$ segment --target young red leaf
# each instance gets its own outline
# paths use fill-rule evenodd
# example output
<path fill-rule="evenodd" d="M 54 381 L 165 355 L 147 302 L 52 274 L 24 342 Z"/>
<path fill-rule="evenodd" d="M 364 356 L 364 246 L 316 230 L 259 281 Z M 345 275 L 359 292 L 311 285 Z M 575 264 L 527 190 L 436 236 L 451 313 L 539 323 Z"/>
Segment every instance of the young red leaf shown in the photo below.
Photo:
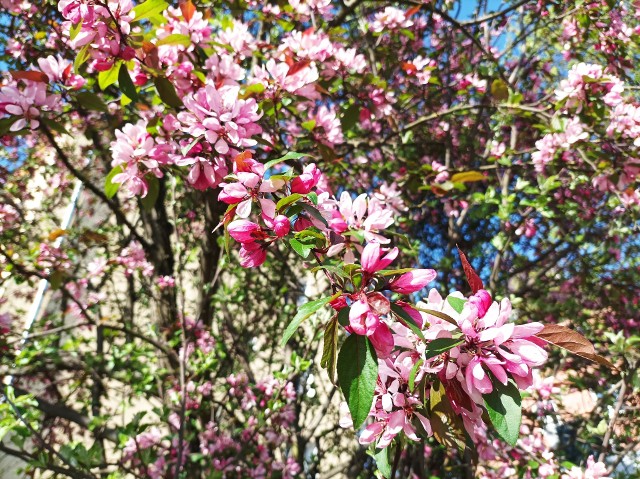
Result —
<path fill-rule="evenodd" d="M 535 335 L 544 341 L 567 350 L 579 356 L 594 362 L 613 368 L 616 368 L 612 363 L 602 356 L 598 355 L 592 343 L 586 338 L 576 331 L 566 327 L 558 325 L 551 324 L 544 326 L 544 329 Z"/>
<path fill-rule="evenodd" d="M 44 83 L 49 83 L 49 78 L 45 73 L 38 71 L 10 71 L 11 75 L 16 81 L 21 79 Z"/>
<path fill-rule="evenodd" d="M 306 59 L 293 63 L 290 67 L 288 73 L 287 71 L 287 76 L 291 76 L 305 68 L 311 64 L 310 60 Z"/>
<path fill-rule="evenodd" d="M 459 254 L 465 275 L 468 283 L 472 290 L 474 294 L 479 290 L 484 288 L 483 282 L 473 268 L 467 259 L 463 251 L 457 246 L 456 246 Z"/>
<path fill-rule="evenodd" d="M 188 1 L 180 2 L 180 8 L 183 16 L 186 22 L 189 22 L 192 18 L 195 12 L 196 12 L 196 8 L 194 4 L 193 4 L 191 0 L 186 0 Z"/>

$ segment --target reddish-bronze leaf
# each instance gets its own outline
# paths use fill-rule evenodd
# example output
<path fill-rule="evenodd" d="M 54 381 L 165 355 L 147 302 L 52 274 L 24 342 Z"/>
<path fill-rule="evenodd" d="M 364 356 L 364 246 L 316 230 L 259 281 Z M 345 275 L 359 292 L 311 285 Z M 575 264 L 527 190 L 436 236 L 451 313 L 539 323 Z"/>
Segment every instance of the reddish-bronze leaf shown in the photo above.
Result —
<path fill-rule="evenodd" d="M 579 356 L 594 362 L 613 368 L 616 368 L 612 363 L 602 356 L 598 355 L 592 343 L 586 338 L 576 331 L 564 326 L 550 324 L 544 326 L 544 329 L 535 335 L 537 337 L 544 341 L 567 350 Z"/>
<path fill-rule="evenodd" d="M 44 83 L 49 83 L 49 78 L 45 73 L 38 71 L 10 71 L 11 75 L 16 81 L 21 79 Z"/>
<path fill-rule="evenodd" d="M 468 283 L 472 290 L 474 294 L 480 289 L 484 289 L 483 282 L 473 268 L 467 259 L 463 251 L 457 246 L 456 246 L 459 254 L 465 275 Z"/>
<path fill-rule="evenodd" d="M 195 6 L 192 2 L 191 0 L 186 0 L 188 1 L 181 1 L 180 4 L 180 9 L 185 20 L 188 22 L 192 19 L 193 16 L 196 11 L 196 7 Z"/>
<path fill-rule="evenodd" d="M 411 75 L 417 73 L 417 68 L 415 64 L 408 62 L 401 62 L 401 67 L 407 74 Z"/>
<path fill-rule="evenodd" d="M 416 6 L 411 8 L 405 12 L 405 18 L 409 18 L 415 14 L 419 12 L 422 7 L 422 5 L 418 5 Z"/>
<path fill-rule="evenodd" d="M 303 69 L 307 67 L 311 62 L 309 59 L 306 59 L 296 62 L 291 65 L 290 66 L 288 73 L 287 71 L 287 76 L 291 76 Z"/>

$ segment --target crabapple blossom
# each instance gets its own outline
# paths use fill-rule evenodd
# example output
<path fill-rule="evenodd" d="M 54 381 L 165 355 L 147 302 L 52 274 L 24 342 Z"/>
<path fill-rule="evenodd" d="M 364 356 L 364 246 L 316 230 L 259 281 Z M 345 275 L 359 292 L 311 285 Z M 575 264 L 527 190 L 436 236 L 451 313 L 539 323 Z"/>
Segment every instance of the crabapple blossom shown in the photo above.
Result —
<path fill-rule="evenodd" d="M 18 131 L 24 128 L 36 129 L 40 124 L 40 118 L 41 112 L 57 111 L 60 99 L 58 95 L 48 94 L 46 85 L 39 82 L 26 81 L 24 88 L 20 88 L 17 83 L 5 85 L 0 88 L 0 112 L 17 117 L 16 121 L 10 126 L 10 131 Z"/>

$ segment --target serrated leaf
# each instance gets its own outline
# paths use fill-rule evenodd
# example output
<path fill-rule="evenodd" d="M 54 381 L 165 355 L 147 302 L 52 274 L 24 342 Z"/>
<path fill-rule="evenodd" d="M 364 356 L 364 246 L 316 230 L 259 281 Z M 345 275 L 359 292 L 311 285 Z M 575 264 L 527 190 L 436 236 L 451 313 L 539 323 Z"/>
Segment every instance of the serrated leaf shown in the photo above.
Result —
<path fill-rule="evenodd" d="M 145 197 L 141 199 L 141 203 L 145 211 L 149 211 L 154 208 L 159 195 L 159 180 L 154 176 L 149 176 L 145 178 L 147 183 L 148 189 L 147 193 Z"/>
<path fill-rule="evenodd" d="M 300 324 L 335 298 L 339 296 L 339 293 L 338 293 L 330 297 L 321 298 L 307 303 L 300 307 L 297 313 L 287 327 L 283 335 L 281 342 L 281 346 L 285 345 L 298 328 Z"/>
<path fill-rule="evenodd" d="M 350 323 L 349 318 L 350 307 L 344 307 L 338 312 L 337 319 L 339 324 L 346 327 Z"/>
<path fill-rule="evenodd" d="M 615 369 L 615 366 L 608 360 L 602 356 L 598 355 L 592 343 L 586 338 L 576 331 L 560 325 L 549 324 L 544 326 L 544 329 L 535 335 L 544 341 L 557 346 L 586 359 Z"/>
<path fill-rule="evenodd" d="M 45 84 L 49 83 L 49 77 L 45 73 L 38 71 L 33 70 L 31 71 L 10 71 L 11 76 L 16 80 L 22 79 L 31 81 L 36 82 L 45 83 Z"/>
<path fill-rule="evenodd" d="M 418 371 L 424 362 L 422 359 L 419 359 L 414 365 L 411 370 L 410 373 L 408 381 L 409 390 L 410 392 L 414 390 L 415 388 L 415 379 Z"/>
<path fill-rule="evenodd" d="M 377 356 L 372 344 L 366 336 L 353 334 L 345 340 L 338 356 L 337 368 L 339 384 L 350 410 L 355 430 L 359 429 L 367 418 L 373 402 L 375 388 L 378 375 L 378 369 Z"/>
<path fill-rule="evenodd" d="M 54 120 L 46 118 L 40 118 L 41 122 L 45 125 L 52 130 L 62 134 L 65 134 L 70 135 L 69 133 L 64 126 Z"/>
<path fill-rule="evenodd" d="M 131 78 L 127 67 L 125 63 L 123 62 L 120 67 L 118 78 L 119 88 L 129 99 L 133 100 L 137 100 L 138 96 L 136 88 Z"/>
<path fill-rule="evenodd" d="M 188 47 L 192 44 L 192 40 L 189 36 L 181 34 L 171 34 L 157 41 L 156 46 L 169 45 L 180 45 Z"/>
<path fill-rule="evenodd" d="M 290 152 L 279 158 L 269 161 L 264 165 L 266 170 L 282 162 L 290 160 L 299 159 L 309 155 L 301 153 L 295 152 Z"/>
<path fill-rule="evenodd" d="M 465 342 L 465 339 L 455 338 L 436 338 L 428 343 L 426 347 L 425 354 L 425 359 L 430 359 L 443 353 Z"/>
<path fill-rule="evenodd" d="M 120 66 L 120 62 L 115 62 L 109 70 L 104 71 L 100 71 L 98 75 L 98 83 L 101 90 L 104 90 L 111 85 L 115 83 L 118 79 L 119 72 Z"/>
<path fill-rule="evenodd" d="M 72 25 L 69 31 L 69 38 L 72 42 L 80 32 L 82 28 L 83 23 L 84 22 L 80 21 L 76 24 Z"/>
<path fill-rule="evenodd" d="M 436 379 L 432 384 L 429 395 L 429 399 L 430 421 L 434 436 L 439 443 L 449 448 L 456 448 L 460 450 L 464 450 L 466 446 L 465 442 L 462 422 L 460 418 L 454 411 L 446 395 L 445 388 L 441 381 Z"/>
<path fill-rule="evenodd" d="M 278 201 L 276 205 L 276 211 L 280 211 L 287 206 L 295 202 L 304 196 L 298 193 L 293 193 L 293 194 L 283 198 Z"/>
<path fill-rule="evenodd" d="M 259 94 L 265 91 L 265 86 L 261 83 L 253 83 L 255 84 L 248 85 L 245 89 L 245 95 L 258 94 Z"/>
<path fill-rule="evenodd" d="M 293 250 L 300 256 L 305 259 L 308 257 L 310 253 L 314 246 L 312 245 L 302 243 L 293 237 L 289 242 Z"/>
<path fill-rule="evenodd" d="M 347 131 L 351 129 L 355 126 L 359 119 L 360 115 L 360 107 L 354 104 L 349 106 L 343 114 L 341 119 L 341 123 L 343 131 Z"/>
<path fill-rule="evenodd" d="M 471 288 L 474 295 L 479 289 L 484 289 L 483 283 L 467 259 L 463 251 L 458 247 L 457 247 L 460 258 L 467 281 Z"/>
<path fill-rule="evenodd" d="M 491 84 L 490 89 L 492 97 L 497 101 L 503 101 L 508 99 L 509 95 L 509 89 L 507 84 L 501 79 L 495 79 Z"/>
<path fill-rule="evenodd" d="M 459 314 L 461 314 L 464 308 L 464 306 L 467 301 L 468 300 L 460 298 L 453 296 L 447 296 L 447 301 L 455 311 Z"/>
<path fill-rule="evenodd" d="M 515 446 L 519 435 L 522 415 L 521 410 L 521 400 L 520 393 L 514 382 L 510 381 L 505 385 L 498 381 L 493 380 L 493 391 L 489 394 L 483 395 L 485 407 L 487 411 L 492 424 L 499 436 L 509 444 Z"/>
<path fill-rule="evenodd" d="M 93 111 L 97 111 L 108 112 L 108 107 L 105 103 L 99 96 L 92 92 L 87 91 L 76 94 L 76 99 L 81 106 L 89 110 Z"/>
<path fill-rule="evenodd" d="M 335 315 L 327 324 L 324 331 L 323 351 L 321 361 L 320 363 L 323 368 L 327 369 L 327 372 L 332 383 L 335 383 L 336 368 L 338 349 L 338 324 L 337 315 Z"/>
<path fill-rule="evenodd" d="M 374 457 L 378 471 L 382 474 L 383 477 L 387 479 L 391 478 L 392 470 L 389 460 L 388 453 L 389 449 L 388 447 L 383 449 L 375 451 Z"/>
<path fill-rule="evenodd" d="M 444 320 L 457 327 L 458 327 L 458 323 L 450 316 L 445 313 L 439 311 L 417 307 L 414 308 L 414 309 L 434 316 Z"/>
<path fill-rule="evenodd" d="M 124 172 L 122 168 L 119 164 L 111 170 L 107 176 L 105 180 L 105 188 L 104 186 L 105 195 L 110 199 L 114 197 L 120 187 L 120 183 L 112 183 L 113 177 L 120 173 Z"/>
<path fill-rule="evenodd" d="M 303 128 L 308 131 L 311 131 L 315 128 L 316 124 L 316 120 L 310 120 L 301 123 L 302 128 Z"/>
<path fill-rule="evenodd" d="M 384 270 L 378 271 L 376 275 L 385 276 L 398 275 L 415 270 L 415 268 L 401 268 L 403 269 Z"/>
<path fill-rule="evenodd" d="M 425 338 L 421 330 L 415 322 L 414 320 L 402 307 L 395 303 L 391 303 L 390 307 L 394 314 L 401 320 L 400 322 L 406 326 L 424 342 Z"/>
<path fill-rule="evenodd" d="M 156 15 L 163 12 L 168 6 L 168 3 L 163 0 L 147 0 L 142 3 L 138 5 L 133 9 L 134 17 L 133 23 Z"/>
<path fill-rule="evenodd" d="M 64 275 L 63 271 L 59 270 L 54 270 L 50 275 L 49 277 L 49 281 L 50 285 L 53 290 L 57 290 L 61 287 L 63 279 L 64 279 Z"/>
<path fill-rule="evenodd" d="M 154 84 L 158 93 L 158 94 L 163 102 L 168 105 L 175 108 L 183 106 L 183 101 L 179 98 L 173 85 L 166 77 L 158 77 L 154 79 Z"/>
<path fill-rule="evenodd" d="M 181 1 L 180 4 L 180 9 L 183 16 L 186 22 L 190 22 L 190 21 L 193 17 L 196 11 L 196 7 L 195 6 L 191 0 L 187 0 L 185 1 Z"/>
<path fill-rule="evenodd" d="M 74 71 L 79 74 L 79 68 L 90 58 L 89 49 L 90 44 L 85 44 L 80 50 L 76 56 L 74 60 Z"/>
<path fill-rule="evenodd" d="M 319 221 L 326 227 L 328 227 L 328 223 L 327 221 L 316 208 L 306 203 L 300 203 L 300 205 L 304 211 L 306 211 L 309 215 L 313 217 Z"/>

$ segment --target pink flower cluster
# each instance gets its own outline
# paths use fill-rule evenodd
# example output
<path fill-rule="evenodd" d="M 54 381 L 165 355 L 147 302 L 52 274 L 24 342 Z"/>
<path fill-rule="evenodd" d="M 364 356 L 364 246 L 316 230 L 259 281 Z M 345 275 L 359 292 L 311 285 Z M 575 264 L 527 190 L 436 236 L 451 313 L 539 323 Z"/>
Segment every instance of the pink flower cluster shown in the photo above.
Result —
<path fill-rule="evenodd" d="M 148 182 L 144 179 L 149 173 L 157 178 L 163 178 L 163 173 L 159 167 L 169 162 L 168 153 L 170 146 L 166 144 L 158 144 L 147 131 L 147 123 L 144 119 L 134 124 L 126 124 L 123 129 L 115 131 L 116 140 L 111 143 L 112 163 L 113 167 L 120 166 L 123 170 L 112 178 L 112 183 L 122 184 L 126 189 L 130 197 L 137 196 L 146 197 L 148 190 Z"/>
<path fill-rule="evenodd" d="M 10 131 L 18 131 L 24 128 L 37 129 L 40 124 L 40 116 L 42 111 L 57 111 L 60 99 L 59 95 L 49 94 L 47 90 L 47 85 L 41 82 L 24 80 L 24 87 L 15 81 L 4 86 L 0 87 L 0 112 L 17 118 L 10 127 Z"/>
<path fill-rule="evenodd" d="M 418 388 L 409 388 L 409 376 L 414 367 L 418 368 L 415 377 L 416 386 L 423 378 L 436 376 L 445 388 L 447 399 L 456 414 L 460 415 L 469 436 L 477 442 L 486 436 L 486 426 L 482 420 L 483 395 L 489 394 L 495 389 L 494 380 L 505 385 L 511 380 L 522 390 L 533 384 L 533 368 L 541 365 L 546 361 L 547 355 L 540 340 L 533 336 L 543 328 L 539 323 L 516 325 L 509 321 L 512 306 L 506 297 L 500 303 L 494 302 L 488 292 L 482 289 L 468 299 L 457 292 L 445 299 L 432 289 L 426 301 L 415 308 L 405 304 L 405 311 L 422 330 L 424 341 L 400 321 L 389 323 L 389 329 L 393 332 L 390 349 L 379 356 L 379 377 L 373 406 L 369 416 L 373 419 L 361 436 L 360 442 L 367 445 L 377 440 L 376 447 L 386 447 L 401 430 L 411 439 L 417 440 L 413 418 L 417 419 L 426 435 L 431 435 L 430 424 L 419 411 L 421 403 Z M 416 290 L 413 286 L 422 287 L 436 275 L 411 274 L 422 279 L 409 278 L 406 274 L 391 282 L 391 289 L 399 292 Z M 458 344 L 441 354 L 427 355 L 431 341 L 443 339 L 457 340 Z M 351 309 L 350 320 L 354 309 L 359 313 L 363 308 L 354 304 Z M 408 289 L 398 288 L 400 283 L 409 285 Z M 451 322 L 444 320 L 441 313 L 449 317 Z M 368 317 L 370 326 L 376 324 Z"/>
<path fill-rule="evenodd" d="M 109 70 L 117 59 L 130 60 L 135 57 L 135 51 L 132 47 L 127 45 L 126 38 L 131 32 L 131 23 L 134 19 L 133 4 L 131 0 L 113 0 L 102 3 L 84 0 L 59 0 L 58 8 L 62 15 L 67 20 L 63 25 L 65 34 L 69 36 L 69 43 L 72 49 L 79 49 L 86 45 L 90 45 L 89 53 L 92 58 L 91 66 L 98 71 L 104 71 Z M 72 40 L 72 30 L 79 28 Z"/>
<path fill-rule="evenodd" d="M 223 86 L 218 89 L 214 85 L 208 84 L 203 88 L 184 98 L 185 111 L 178 114 L 177 118 L 181 124 L 181 130 L 195 138 L 202 138 L 212 145 L 218 155 L 236 154 L 240 153 L 233 148 L 247 148 L 255 145 L 256 141 L 250 138 L 254 135 L 261 133 L 262 129 L 257 123 L 261 116 L 258 112 L 258 106 L 253 98 L 243 99 L 238 98 L 239 86 Z"/>
<path fill-rule="evenodd" d="M 605 104 L 612 107 L 620 104 L 623 100 L 621 95 L 624 90 L 624 85 L 620 79 L 612 75 L 605 74 L 602 65 L 580 63 L 573 66 L 568 73 L 567 78 L 561 81 L 559 88 L 555 90 L 556 98 L 561 101 L 565 101 L 565 108 L 574 108 L 580 111 L 585 104 L 591 100 L 593 95 L 597 99 L 601 98 Z"/>

